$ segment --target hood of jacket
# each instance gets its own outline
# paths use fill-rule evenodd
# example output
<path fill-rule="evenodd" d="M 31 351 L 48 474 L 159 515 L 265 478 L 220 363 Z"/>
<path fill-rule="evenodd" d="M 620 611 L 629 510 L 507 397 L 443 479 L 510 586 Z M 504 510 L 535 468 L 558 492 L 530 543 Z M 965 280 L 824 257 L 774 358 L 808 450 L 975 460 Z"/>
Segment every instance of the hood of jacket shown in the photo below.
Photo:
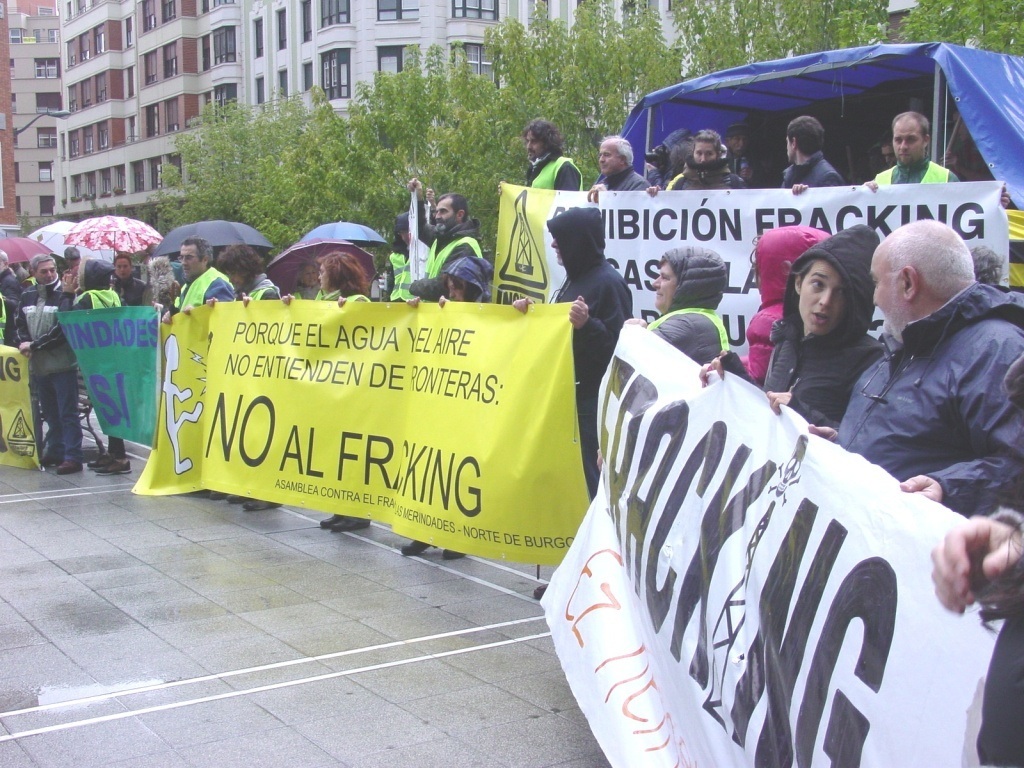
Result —
<path fill-rule="evenodd" d="M 111 288 L 111 277 L 115 269 L 111 263 L 94 259 L 82 259 L 79 272 L 82 290 L 104 290 Z"/>
<path fill-rule="evenodd" d="M 803 326 L 799 311 L 799 296 L 796 291 L 796 274 L 805 266 L 816 260 L 823 260 L 835 268 L 842 278 L 846 301 L 846 308 L 844 316 L 836 328 L 827 335 L 829 343 L 844 344 L 851 343 L 863 336 L 869 328 L 874 312 L 873 296 L 874 287 L 870 272 L 872 256 L 881 241 L 875 231 L 864 225 L 856 225 L 822 241 L 808 249 L 793 264 L 787 284 L 784 305 L 784 320 L 794 324 L 802 332 Z"/>
<path fill-rule="evenodd" d="M 811 247 L 830 237 L 826 232 L 806 226 L 787 226 L 766 231 L 758 240 L 755 253 L 755 259 L 758 271 L 758 281 L 762 308 L 771 304 L 783 302 L 785 296 L 790 270 L 794 262 Z"/>
<path fill-rule="evenodd" d="M 460 279 L 471 285 L 475 286 L 479 293 L 473 301 L 485 303 L 489 302 L 491 298 L 491 284 L 493 276 L 493 268 L 487 260 L 474 256 L 465 256 L 447 262 L 442 269 L 441 275 L 447 274 Z"/>
<path fill-rule="evenodd" d="M 549 220 L 547 224 L 548 229 L 558 245 L 559 253 L 568 278 L 572 280 L 576 279 L 590 269 L 604 261 L 605 238 L 600 210 L 593 207 L 571 208 Z"/>
<path fill-rule="evenodd" d="M 712 250 L 699 246 L 686 246 L 668 251 L 662 256 L 677 277 L 677 286 L 669 311 L 690 308 L 717 309 L 724 295 L 728 282 L 728 271 L 722 257 Z"/>

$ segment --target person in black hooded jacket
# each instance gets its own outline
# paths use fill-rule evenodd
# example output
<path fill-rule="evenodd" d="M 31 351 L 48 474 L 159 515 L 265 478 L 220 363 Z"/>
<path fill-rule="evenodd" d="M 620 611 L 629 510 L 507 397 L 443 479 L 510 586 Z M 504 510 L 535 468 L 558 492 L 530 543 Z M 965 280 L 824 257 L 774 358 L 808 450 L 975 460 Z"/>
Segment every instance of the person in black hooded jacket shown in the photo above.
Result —
<path fill-rule="evenodd" d="M 596 493 L 599 476 L 597 461 L 598 449 L 597 416 L 598 392 L 601 380 L 610 361 L 622 327 L 632 313 L 632 296 L 623 278 L 607 261 L 604 255 L 605 241 L 600 210 L 589 208 L 571 208 L 549 220 L 547 226 L 554 240 L 553 245 L 566 272 L 565 282 L 554 295 L 552 303 L 571 302 L 569 318 L 574 330 L 572 339 L 576 385 L 577 412 L 580 431 L 584 470 L 591 499 Z M 513 305 L 525 312 L 530 299 L 519 299 Z"/>
<path fill-rule="evenodd" d="M 870 270 L 872 256 L 879 243 L 877 234 L 866 226 L 857 224 L 811 247 L 793 264 L 787 285 L 782 319 L 774 324 L 770 337 L 774 347 L 764 385 L 773 408 L 777 411 L 781 404 L 787 404 L 816 426 L 837 427 L 845 412 L 855 383 L 865 369 L 882 356 L 882 344 L 867 334 L 874 310 L 873 287 Z"/>

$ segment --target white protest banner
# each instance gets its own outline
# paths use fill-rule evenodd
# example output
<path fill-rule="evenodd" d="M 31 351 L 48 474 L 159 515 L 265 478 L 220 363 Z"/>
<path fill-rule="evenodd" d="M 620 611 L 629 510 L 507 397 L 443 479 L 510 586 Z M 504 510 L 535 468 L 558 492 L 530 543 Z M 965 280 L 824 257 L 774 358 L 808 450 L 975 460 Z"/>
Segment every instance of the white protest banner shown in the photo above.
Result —
<path fill-rule="evenodd" d="M 408 247 L 411 280 L 416 281 L 426 277 L 426 265 L 429 248 L 420 239 L 417 205 L 417 192 L 413 191 L 411 195 L 409 211 L 408 210 L 410 239 Z M 429 207 L 426 214 L 429 216 Z"/>
<path fill-rule="evenodd" d="M 762 393 L 732 376 L 701 391 L 697 366 L 647 331 L 626 327 L 606 377 L 601 406 L 602 450 L 605 461 L 600 492 L 544 598 L 546 616 L 566 676 L 612 766 L 853 766 L 933 768 L 977 764 L 975 745 L 982 684 L 994 640 L 974 616 L 958 617 L 943 610 L 932 592 L 930 550 L 961 517 L 922 497 L 903 493 L 885 471 L 806 431 L 806 423 L 787 408 L 780 417 L 771 412 Z"/>
<path fill-rule="evenodd" d="M 1001 184 L 997 182 L 881 186 L 876 193 L 865 187 L 812 188 L 797 196 L 789 190 L 719 190 L 704 192 L 663 192 L 652 198 L 644 192 L 601 193 L 600 197 L 606 240 L 606 255 L 633 290 L 634 315 L 651 322 L 655 317 L 653 284 L 661 257 L 668 250 L 691 244 L 710 248 L 723 257 L 729 269 L 729 285 L 719 310 L 733 348 L 744 348 L 747 322 L 758 311 L 760 300 L 751 261 L 756 239 L 768 229 L 798 224 L 818 228 L 831 234 L 860 223 L 871 227 L 884 239 L 901 225 L 925 218 L 946 222 L 964 238 L 970 248 L 985 244 L 998 253 L 1009 253 L 1007 216 L 1000 203 Z M 507 304 L 525 294 L 541 302 L 562 284 L 565 274 L 551 246 L 551 237 L 543 222 L 570 207 L 587 205 L 585 193 L 536 190 L 503 184 L 498 233 L 494 301 Z"/>

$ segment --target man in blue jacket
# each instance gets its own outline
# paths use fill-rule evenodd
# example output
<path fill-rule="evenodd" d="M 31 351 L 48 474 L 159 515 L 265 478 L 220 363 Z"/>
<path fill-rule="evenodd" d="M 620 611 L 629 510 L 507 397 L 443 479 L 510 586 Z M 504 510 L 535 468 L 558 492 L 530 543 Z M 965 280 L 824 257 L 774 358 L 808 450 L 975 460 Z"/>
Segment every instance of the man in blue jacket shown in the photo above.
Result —
<path fill-rule="evenodd" d="M 950 227 L 928 219 L 900 227 L 877 248 L 870 268 L 875 285 L 874 300 L 885 316 L 885 357 L 865 371 L 856 385 L 838 431 L 838 442 L 846 449 L 862 455 L 900 480 L 903 491 L 920 493 L 964 515 L 988 514 L 1024 471 L 1022 440 L 1024 420 L 1002 391 L 1002 382 L 1010 365 L 1024 353 L 1024 306 L 1013 296 L 974 281 L 972 257 L 965 243 Z"/>

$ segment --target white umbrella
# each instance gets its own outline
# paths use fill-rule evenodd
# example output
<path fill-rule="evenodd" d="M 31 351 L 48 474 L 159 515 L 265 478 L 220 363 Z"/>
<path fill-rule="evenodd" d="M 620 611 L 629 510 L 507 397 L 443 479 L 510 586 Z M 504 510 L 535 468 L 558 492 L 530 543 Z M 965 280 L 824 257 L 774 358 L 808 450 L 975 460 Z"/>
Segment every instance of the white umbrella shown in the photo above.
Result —
<path fill-rule="evenodd" d="M 57 221 L 38 229 L 28 235 L 29 238 L 36 240 L 48 248 L 54 253 L 63 255 L 66 244 L 65 235 L 77 223 L 66 221 Z M 82 246 L 76 245 L 82 257 L 88 259 L 100 259 L 112 262 L 114 254 L 112 250 L 101 249 L 95 250 Z"/>

